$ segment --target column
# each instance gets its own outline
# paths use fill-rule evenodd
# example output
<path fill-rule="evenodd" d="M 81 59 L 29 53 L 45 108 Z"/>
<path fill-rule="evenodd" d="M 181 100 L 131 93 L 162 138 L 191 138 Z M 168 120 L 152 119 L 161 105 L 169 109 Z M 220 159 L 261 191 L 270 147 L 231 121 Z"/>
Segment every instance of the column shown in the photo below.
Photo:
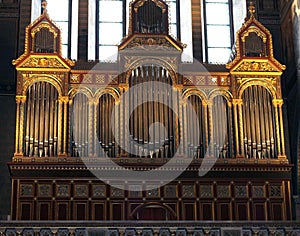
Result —
<path fill-rule="evenodd" d="M 23 141 L 24 117 L 24 113 L 25 105 L 24 107 L 26 100 L 26 96 L 16 96 L 16 102 L 17 106 L 16 115 L 16 134 L 15 147 L 15 151 L 14 156 L 23 156 Z"/>

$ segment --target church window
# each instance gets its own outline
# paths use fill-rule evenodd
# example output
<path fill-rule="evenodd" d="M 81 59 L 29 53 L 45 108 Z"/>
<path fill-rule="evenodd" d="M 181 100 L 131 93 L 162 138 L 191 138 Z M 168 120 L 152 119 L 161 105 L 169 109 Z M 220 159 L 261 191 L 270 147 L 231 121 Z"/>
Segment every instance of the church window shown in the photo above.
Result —
<path fill-rule="evenodd" d="M 233 44 L 232 15 L 232 4 L 231 0 L 204 0 L 203 4 L 204 22 L 204 31 L 205 45 L 204 49 L 205 55 L 205 61 L 211 63 L 226 63 L 228 60 L 231 52 L 231 48 Z"/>

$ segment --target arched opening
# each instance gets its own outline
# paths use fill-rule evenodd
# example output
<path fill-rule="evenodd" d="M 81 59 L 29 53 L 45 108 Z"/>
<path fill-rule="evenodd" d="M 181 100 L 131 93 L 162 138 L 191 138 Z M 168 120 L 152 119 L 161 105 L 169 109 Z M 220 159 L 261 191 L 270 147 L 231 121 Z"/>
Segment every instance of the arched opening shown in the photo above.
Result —
<path fill-rule="evenodd" d="M 115 130 L 118 128 L 112 120 L 113 119 L 112 114 L 113 109 L 115 105 L 115 100 L 113 96 L 111 94 L 105 93 L 99 98 L 99 102 L 97 110 L 97 137 L 99 146 L 99 150 L 97 151 L 101 157 L 102 156 L 104 155 L 104 151 L 109 157 L 115 157 L 119 155 L 120 151 L 118 147 L 116 147 L 115 142 L 115 138 L 113 134 L 114 133 L 120 133 L 120 130 Z"/>
<path fill-rule="evenodd" d="M 58 93 L 55 87 L 51 84 L 47 82 L 36 82 L 29 87 L 26 93 L 27 99 L 25 106 L 25 128 L 24 126 L 25 134 L 25 138 L 24 155 L 31 157 L 38 157 L 57 156 L 58 140 Z"/>
<path fill-rule="evenodd" d="M 271 94 L 264 87 L 257 85 L 253 85 L 245 89 L 242 95 L 243 103 L 243 114 L 244 144 L 245 156 L 248 158 L 255 158 L 259 159 L 270 158 L 276 158 L 277 154 L 275 125 L 274 117 L 275 117 Z"/>
<path fill-rule="evenodd" d="M 149 204 L 144 204 L 139 206 L 135 209 L 131 215 L 131 218 L 135 220 L 160 220 L 164 221 L 169 220 L 176 220 L 176 215 L 174 211 L 170 208 L 167 206 L 157 203 L 147 203 Z"/>
<path fill-rule="evenodd" d="M 207 113 L 204 111 L 207 107 L 203 105 L 201 98 L 197 95 L 193 95 L 189 96 L 188 100 L 193 108 L 197 118 L 197 121 L 195 121 L 193 116 L 186 106 L 182 109 L 185 109 L 184 113 L 186 114 L 186 121 L 184 120 L 186 127 L 186 135 L 185 140 L 187 140 L 187 153 L 188 157 L 195 158 L 204 158 L 207 148 L 208 137 L 209 139 L 208 132 L 206 135 L 207 119 Z M 195 128 L 194 122 L 198 122 L 198 129 Z"/>
<path fill-rule="evenodd" d="M 88 152 L 90 145 L 91 140 L 89 140 L 89 129 L 88 131 L 89 123 L 89 103 L 88 99 L 86 95 L 81 93 L 78 93 L 74 96 L 72 106 L 73 106 L 72 113 L 72 121 L 71 132 L 72 136 L 71 151 L 71 155 L 75 157 L 84 157 L 88 156 Z"/>
<path fill-rule="evenodd" d="M 55 44 L 55 38 L 53 33 L 51 32 L 46 28 L 42 28 L 35 34 L 34 41 L 34 52 L 41 53 L 52 53 L 56 51 Z"/>
<path fill-rule="evenodd" d="M 227 100 L 221 95 L 219 95 L 213 98 L 212 114 L 213 132 L 213 152 L 215 157 L 222 158 L 227 158 L 231 157 L 232 153 L 232 138 L 230 137 L 232 124 L 231 123 L 231 110 L 228 106 L 227 104 Z"/>

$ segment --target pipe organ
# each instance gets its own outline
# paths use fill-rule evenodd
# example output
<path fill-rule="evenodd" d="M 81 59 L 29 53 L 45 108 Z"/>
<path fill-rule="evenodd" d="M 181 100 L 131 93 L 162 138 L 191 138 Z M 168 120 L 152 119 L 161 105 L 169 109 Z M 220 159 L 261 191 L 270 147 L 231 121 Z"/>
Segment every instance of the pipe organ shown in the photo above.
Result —
<path fill-rule="evenodd" d="M 75 62 L 61 57 L 60 31 L 45 12 L 26 29 L 26 45 L 24 54 L 12 62 L 17 69 L 16 124 L 16 149 L 9 166 L 12 177 L 12 219 L 23 220 L 51 219 L 56 220 L 150 220 L 162 220 L 161 212 L 175 220 L 291 220 L 290 172 L 292 167 L 285 152 L 284 131 L 280 82 L 282 71 L 286 68 L 273 57 L 272 37 L 269 31 L 258 22 L 254 15 L 254 8 L 250 6 L 249 17 L 237 34 L 236 55 L 227 65 L 183 64 L 180 60 L 184 45 L 167 34 L 167 22 L 168 8 L 165 2 L 158 0 L 136 0 L 131 5 L 130 35 L 119 44 L 119 63 L 103 63 L 91 70 L 86 70 L 87 64 L 92 68 L 92 62 Z M 146 172 L 162 166 L 169 174 L 181 168 L 188 160 L 190 165 L 168 184 L 159 176 L 139 182 L 139 178 L 127 179 L 121 178 L 121 169 Z M 94 176 L 90 169 L 98 169 L 109 176 L 104 180 Z M 111 160 L 117 167 L 106 166 Z M 198 71 L 203 65 L 208 72 Z M 171 167 L 166 167 L 177 157 Z"/>

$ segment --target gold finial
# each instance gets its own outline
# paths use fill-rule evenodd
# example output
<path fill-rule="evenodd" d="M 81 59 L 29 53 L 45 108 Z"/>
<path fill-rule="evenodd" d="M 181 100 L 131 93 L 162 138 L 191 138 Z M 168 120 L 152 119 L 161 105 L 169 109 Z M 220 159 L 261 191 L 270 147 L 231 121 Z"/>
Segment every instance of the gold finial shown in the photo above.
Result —
<path fill-rule="evenodd" d="M 47 12 L 47 0 L 43 0 L 41 4 L 42 10 L 43 8 L 43 13 Z"/>
<path fill-rule="evenodd" d="M 256 10 L 253 2 L 251 1 L 249 5 L 248 10 L 250 14 L 250 17 L 254 17 L 255 12 Z"/>

